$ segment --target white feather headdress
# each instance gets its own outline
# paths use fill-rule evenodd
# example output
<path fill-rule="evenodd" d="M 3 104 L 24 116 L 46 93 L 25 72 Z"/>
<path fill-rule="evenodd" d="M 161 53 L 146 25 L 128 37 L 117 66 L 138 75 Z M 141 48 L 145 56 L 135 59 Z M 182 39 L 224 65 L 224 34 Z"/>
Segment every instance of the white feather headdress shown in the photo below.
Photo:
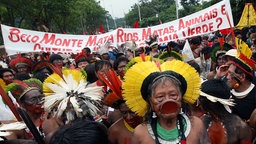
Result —
<path fill-rule="evenodd" d="M 55 73 L 51 75 L 44 81 L 43 86 L 43 91 L 46 96 L 44 106 L 45 110 L 51 114 L 53 114 L 67 123 L 76 119 L 77 118 L 83 118 L 87 117 L 87 118 L 96 116 L 99 111 L 101 97 L 100 95 L 102 88 L 98 86 L 92 87 L 86 87 L 86 81 L 80 70 L 73 70 L 67 69 L 62 71 L 63 75 L 61 76 Z"/>

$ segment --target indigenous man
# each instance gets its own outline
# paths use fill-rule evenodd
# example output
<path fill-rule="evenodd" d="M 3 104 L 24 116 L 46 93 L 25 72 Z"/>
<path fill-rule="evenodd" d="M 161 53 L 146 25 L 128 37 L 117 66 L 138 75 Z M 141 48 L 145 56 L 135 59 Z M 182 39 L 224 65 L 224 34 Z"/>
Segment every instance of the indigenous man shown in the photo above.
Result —
<path fill-rule="evenodd" d="M 199 99 L 201 104 L 203 108 L 207 113 L 202 118 L 203 121 L 207 129 L 212 144 L 219 144 L 226 143 L 230 144 L 237 143 L 244 143 L 248 144 L 251 143 L 252 137 L 252 133 L 251 129 L 241 118 L 236 115 L 231 113 L 229 106 L 234 106 L 235 104 L 230 97 L 230 91 L 228 87 L 224 81 L 219 79 L 214 79 L 206 81 L 202 84 L 201 95 Z"/>
<path fill-rule="evenodd" d="M 188 143 L 199 144 L 197 143 L 207 144 L 209 140 L 207 134 L 206 130 L 202 122 L 199 118 L 193 116 L 189 117 L 181 112 L 182 99 L 189 103 L 193 104 L 199 95 L 200 79 L 199 75 L 194 68 L 192 68 L 189 64 L 176 60 L 164 62 L 161 66 L 153 62 L 145 62 L 137 63 L 126 72 L 125 78 L 125 82 L 123 83 L 124 93 L 123 95 L 127 105 L 140 116 L 144 116 L 147 120 L 135 128 L 132 143 L 145 144 L 154 143 L 158 144 L 163 143 Z"/>
<path fill-rule="evenodd" d="M 9 64 L 11 68 L 12 69 L 17 73 L 14 75 L 23 74 L 30 74 L 31 72 L 32 66 L 33 68 L 33 64 L 31 60 L 27 58 L 23 57 L 19 54 L 18 54 L 16 58 L 12 60 L 11 61 Z"/>
<path fill-rule="evenodd" d="M 6 86 L 5 91 L 10 94 L 9 95 L 14 97 L 17 101 L 20 106 L 25 109 L 28 114 L 36 127 L 37 127 L 42 136 L 44 135 L 42 129 L 42 125 L 43 119 L 42 117 L 44 110 L 42 107 L 43 103 L 44 96 L 42 93 L 42 82 L 37 79 L 31 78 L 31 79 L 23 81 L 20 81 L 16 80 L 12 83 Z M 31 132 L 27 129 L 26 132 L 28 134 L 24 135 L 17 135 L 17 138 L 33 138 L 33 136 Z"/>
<path fill-rule="evenodd" d="M 108 137 L 110 144 L 130 144 L 131 142 L 131 138 L 134 131 L 134 128 L 141 123 L 143 119 L 139 116 L 132 112 L 130 108 L 126 105 L 124 100 L 123 100 L 121 88 L 121 82 L 113 69 L 110 70 L 104 71 L 104 73 L 100 74 L 100 78 L 107 84 L 111 91 L 110 90 L 108 94 L 104 99 L 105 104 L 119 110 L 121 113 L 121 118 L 120 118 L 113 124 L 111 126 L 108 131 Z M 118 111 L 115 111 L 112 113 L 117 115 Z"/>

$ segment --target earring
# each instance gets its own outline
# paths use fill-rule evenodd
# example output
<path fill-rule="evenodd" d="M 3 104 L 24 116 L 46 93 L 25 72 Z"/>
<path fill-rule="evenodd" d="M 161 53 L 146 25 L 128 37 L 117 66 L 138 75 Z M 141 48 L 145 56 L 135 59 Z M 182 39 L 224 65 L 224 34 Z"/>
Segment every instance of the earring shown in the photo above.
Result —
<path fill-rule="evenodd" d="M 152 117 L 152 118 L 156 118 L 157 116 L 155 112 L 153 112 Z"/>
<path fill-rule="evenodd" d="M 235 89 L 239 87 L 240 86 L 239 83 L 237 83 L 232 87 Z"/>

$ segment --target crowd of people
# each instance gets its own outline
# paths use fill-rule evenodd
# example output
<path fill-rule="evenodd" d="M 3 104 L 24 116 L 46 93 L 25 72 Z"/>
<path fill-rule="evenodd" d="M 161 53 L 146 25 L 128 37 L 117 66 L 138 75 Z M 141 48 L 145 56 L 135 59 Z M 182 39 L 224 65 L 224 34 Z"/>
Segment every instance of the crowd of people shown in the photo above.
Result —
<path fill-rule="evenodd" d="M 0 95 L 7 95 L 11 103 L 7 103 L 6 97 L 0 97 L 0 121 L 2 125 L 10 124 L 19 120 L 11 106 L 22 109 L 30 116 L 26 119 L 22 118 L 28 127 L 17 130 L 5 130 L 0 128 L 0 132 L 12 132 L 5 135 L 0 135 L 3 143 L 35 143 L 64 144 L 97 144 L 149 144 L 154 143 L 158 144 L 177 143 L 205 144 L 209 143 L 216 144 L 233 144 L 238 143 L 249 144 L 255 142 L 256 116 L 256 100 L 255 73 L 256 65 L 255 61 L 256 55 L 256 28 L 251 28 L 228 33 L 215 32 L 205 35 L 188 38 L 189 43 L 194 59 L 189 61 L 184 61 L 182 54 L 185 40 L 172 41 L 166 44 L 158 44 L 157 36 L 151 35 L 144 46 L 139 46 L 133 41 L 127 41 L 118 47 L 108 42 L 100 47 L 98 51 L 92 51 L 87 47 L 77 54 L 68 55 L 64 54 L 51 54 L 43 52 L 27 53 L 18 54 L 14 56 L 1 55 L 0 82 L 1 87 L 5 92 Z M 28 124 L 28 118 L 33 122 Z M 36 130 L 32 129 L 34 124 Z"/>

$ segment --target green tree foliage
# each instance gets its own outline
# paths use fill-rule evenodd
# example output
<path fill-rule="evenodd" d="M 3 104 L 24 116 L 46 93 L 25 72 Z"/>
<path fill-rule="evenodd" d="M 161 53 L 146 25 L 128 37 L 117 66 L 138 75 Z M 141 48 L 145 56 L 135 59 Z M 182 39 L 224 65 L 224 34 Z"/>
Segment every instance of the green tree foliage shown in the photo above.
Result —
<path fill-rule="evenodd" d="M 145 27 L 154 25 L 158 25 L 159 19 L 163 22 L 168 22 L 176 19 L 176 11 L 175 0 L 140 0 L 139 6 L 140 5 L 141 16 L 142 20 L 139 22 L 140 26 L 141 27 Z M 208 7 L 221 1 L 222 0 L 181 0 L 180 3 L 181 7 L 179 9 L 179 18 L 189 15 L 193 13 L 201 10 Z M 255 9 L 256 7 L 256 1 L 254 0 L 230 0 L 232 11 L 233 18 L 235 26 L 239 21 L 245 4 L 246 3 L 253 3 Z M 138 14 L 138 7 L 137 4 L 133 5 L 131 11 L 125 15 L 125 18 L 126 24 L 132 27 L 137 18 L 138 19 L 139 19 Z M 158 14 L 158 18 L 157 19 L 156 14 Z"/>
<path fill-rule="evenodd" d="M 87 32 L 94 31 L 98 28 L 100 24 L 105 24 L 105 19 L 107 12 L 104 8 L 101 7 L 99 3 L 94 0 L 36 0 L 38 1 L 32 0 L 0 0 L 0 22 L 11 26 L 18 27 L 35 30 L 44 31 L 48 31 L 58 33 L 63 33 L 65 32 L 73 34 L 82 34 L 83 30 Z"/>

